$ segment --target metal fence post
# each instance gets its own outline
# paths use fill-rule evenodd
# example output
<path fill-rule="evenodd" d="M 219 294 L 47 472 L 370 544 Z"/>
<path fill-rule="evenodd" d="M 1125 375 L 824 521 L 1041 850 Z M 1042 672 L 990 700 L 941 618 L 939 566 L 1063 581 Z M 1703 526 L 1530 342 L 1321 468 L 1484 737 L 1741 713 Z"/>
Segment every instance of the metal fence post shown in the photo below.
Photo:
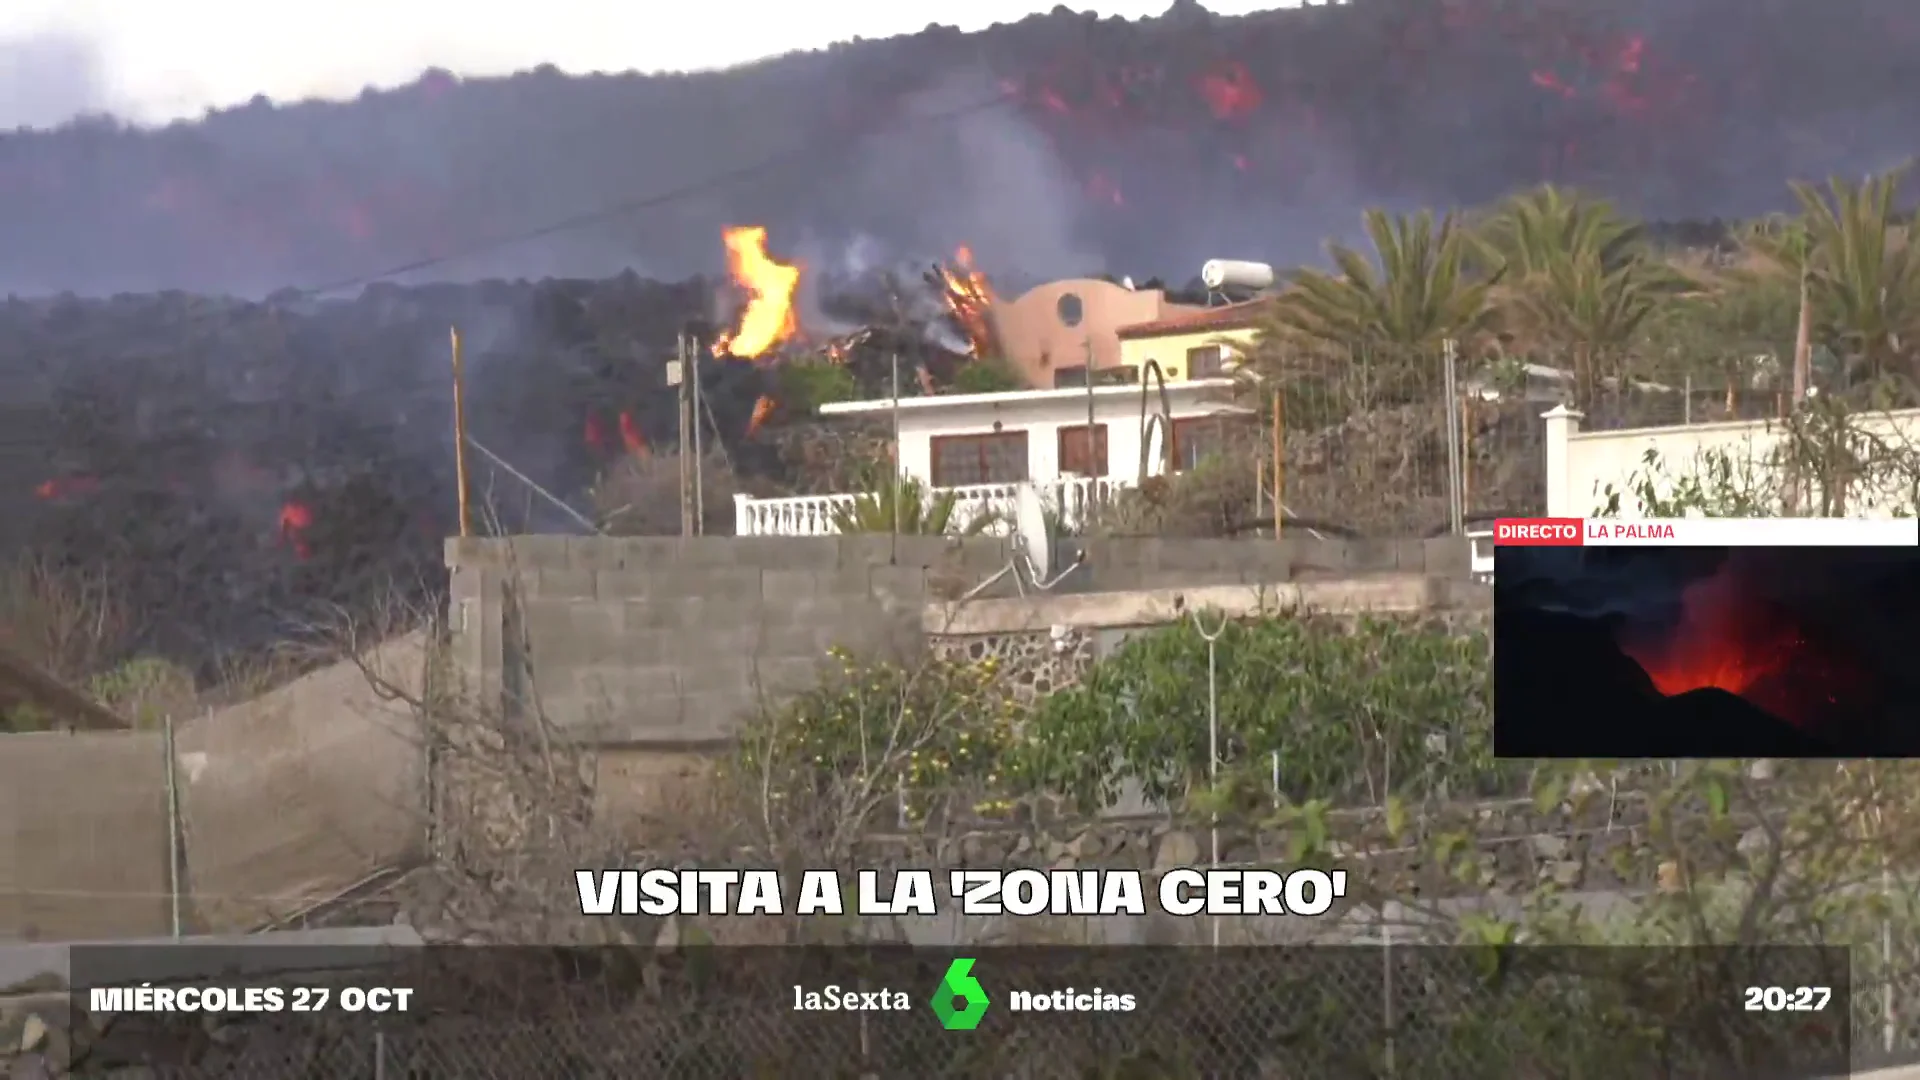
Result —
<path fill-rule="evenodd" d="M 374 1080 L 384 1080 L 386 1072 L 386 1061 L 384 1032 L 376 1030 L 373 1041 L 374 1061 L 374 1068 L 373 1072 Z"/>
<path fill-rule="evenodd" d="M 1458 344 L 1449 338 L 1443 345 L 1444 430 L 1447 438 L 1448 501 L 1449 533 L 1456 536 L 1464 531 L 1465 487 L 1464 478 L 1463 429 L 1458 378 Z"/>

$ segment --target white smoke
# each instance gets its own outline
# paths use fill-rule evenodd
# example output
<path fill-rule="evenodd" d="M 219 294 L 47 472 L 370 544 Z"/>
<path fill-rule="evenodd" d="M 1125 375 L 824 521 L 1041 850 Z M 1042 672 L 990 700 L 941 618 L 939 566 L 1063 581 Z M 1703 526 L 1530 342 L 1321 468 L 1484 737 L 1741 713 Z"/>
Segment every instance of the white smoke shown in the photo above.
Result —
<path fill-rule="evenodd" d="M 98 52 L 84 39 L 67 33 L 50 31 L 31 35 L 0 39 L 0 127 L 48 127 L 80 116 L 104 113 L 109 106 Z"/>

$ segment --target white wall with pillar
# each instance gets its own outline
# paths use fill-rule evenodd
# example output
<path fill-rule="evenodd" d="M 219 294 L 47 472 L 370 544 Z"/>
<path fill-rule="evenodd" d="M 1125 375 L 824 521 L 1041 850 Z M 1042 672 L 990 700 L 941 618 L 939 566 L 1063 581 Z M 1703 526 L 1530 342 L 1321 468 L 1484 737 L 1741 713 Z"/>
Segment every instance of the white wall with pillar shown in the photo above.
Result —
<path fill-rule="evenodd" d="M 1709 459 L 1724 459 L 1738 475 L 1754 476 L 1776 469 L 1786 436 L 1778 421 L 1731 421 L 1668 427 L 1589 432 L 1580 430 L 1585 415 L 1562 404 L 1545 413 L 1546 515 L 1589 518 L 1606 505 L 1608 486 L 1621 493 L 1620 517 L 1642 517 L 1633 491 L 1647 478 L 1661 495 L 1671 491 L 1675 479 L 1698 475 Z M 1859 429 L 1902 445 L 1920 446 L 1920 409 L 1880 414 L 1858 421 Z M 1911 493 L 1891 491 L 1854 498 L 1854 517 L 1899 517 L 1911 501 Z M 1649 469 L 1650 451 L 1659 465 Z"/>

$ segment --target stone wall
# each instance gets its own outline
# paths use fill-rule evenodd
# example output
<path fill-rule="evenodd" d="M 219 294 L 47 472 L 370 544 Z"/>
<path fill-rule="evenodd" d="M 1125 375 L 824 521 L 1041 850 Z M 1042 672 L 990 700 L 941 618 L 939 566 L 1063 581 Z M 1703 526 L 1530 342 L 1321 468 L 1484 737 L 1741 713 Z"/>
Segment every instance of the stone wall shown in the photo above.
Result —
<path fill-rule="evenodd" d="M 1112 655 L 1134 636 L 1164 627 L 1167 623 L 1107 625 L 1066 622 L 1039 631 L 1016 625 L 1004 629 L 980 631 L 969 627 L 963 632 L 929 632 L 929 644 L 936 654 L 952 659 L 995 662 L 1002 677 L 1010 682 L 1015 698 L 1025 704 L 1078 683 L 1095 663 Z M 1385 613 L 1439 621 L 1461 633 L 1491 633 L 1491 590 L 1471 585 L 1417 606 L 1384 609 Z"/>
<path fill-rule="evenodd" d="M 809 685 L 828 647 L 918 649 L 923 639 L 922 614 L 929 601 L 952 600 L 1007 564 L 1006 546 L 999 540 L 858 535 L 835 537 L 590 538 L 545 536 L 449 540 L 455 657 L 472 692 L 510 712 L 537 706 L 551 722 L 585 740 L 607 745 L 694 748 L 726 743 L 755 704 Z M 1062 583 L 1056 593 L 1106 593 L 1145 589 L 1286 583 L 1391 574 L 1465 580 L 1470 562 L 1465 540 L 1343 541 L 1301 536 L 1276 541 L 1125 538 L 1085 541 L 1086 564 Z M 1013 596 L 1012 582 L 1003 580 L 991 595 Z"/>

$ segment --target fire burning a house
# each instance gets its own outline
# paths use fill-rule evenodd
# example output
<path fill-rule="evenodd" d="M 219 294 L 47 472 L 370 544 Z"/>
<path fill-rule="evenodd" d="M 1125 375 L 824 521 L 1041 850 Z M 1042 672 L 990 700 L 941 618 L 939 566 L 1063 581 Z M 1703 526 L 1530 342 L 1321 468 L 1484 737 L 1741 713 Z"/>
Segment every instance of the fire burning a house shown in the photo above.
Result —
<path fill-rule="evenodd" d="M 858 365 L 863 354 L 880 349 L 890 356 L 903 345 L 902 334 L 913 340 L 907 349 L 919 363 L 950 352 L 953 362 L 993 355 L 992 307 L 996 301 L 994 289 L 967 246 L 960 247 L 949 265 L 936 265 L 922 278 L 929 291 L 916 315 L 899 315 L 899 297 L 877 297 L 863 320 L 869 324 L 825 338 L 812 335 L 802 321 L 800 290 L 807 271 L 801 262 L 783 262 L 769 251 L 769 230 L 763 226 L 742 226 L 723 230 L 730 282 L 741 303 L 730 328 L 718 333 L 709 350 L 721 359 L 748 359 L 766 364 L 802 357 L 835 365 Z M 764 429 L 777 414 L 781 402 L 774 393 L 764 390 L 755 397 L 743 431 L 750 438 Z M 897 322 L 907 323 L 890 334 L 881 330 L 890 308 Z M 627 453 L 644 454 L 644 443 L 623 437 Z M 605 443 L 595 430 L 588 440 L 598 449 Z M 923 389 L 930 382 L 924 370 L 914 378 Z"/>

